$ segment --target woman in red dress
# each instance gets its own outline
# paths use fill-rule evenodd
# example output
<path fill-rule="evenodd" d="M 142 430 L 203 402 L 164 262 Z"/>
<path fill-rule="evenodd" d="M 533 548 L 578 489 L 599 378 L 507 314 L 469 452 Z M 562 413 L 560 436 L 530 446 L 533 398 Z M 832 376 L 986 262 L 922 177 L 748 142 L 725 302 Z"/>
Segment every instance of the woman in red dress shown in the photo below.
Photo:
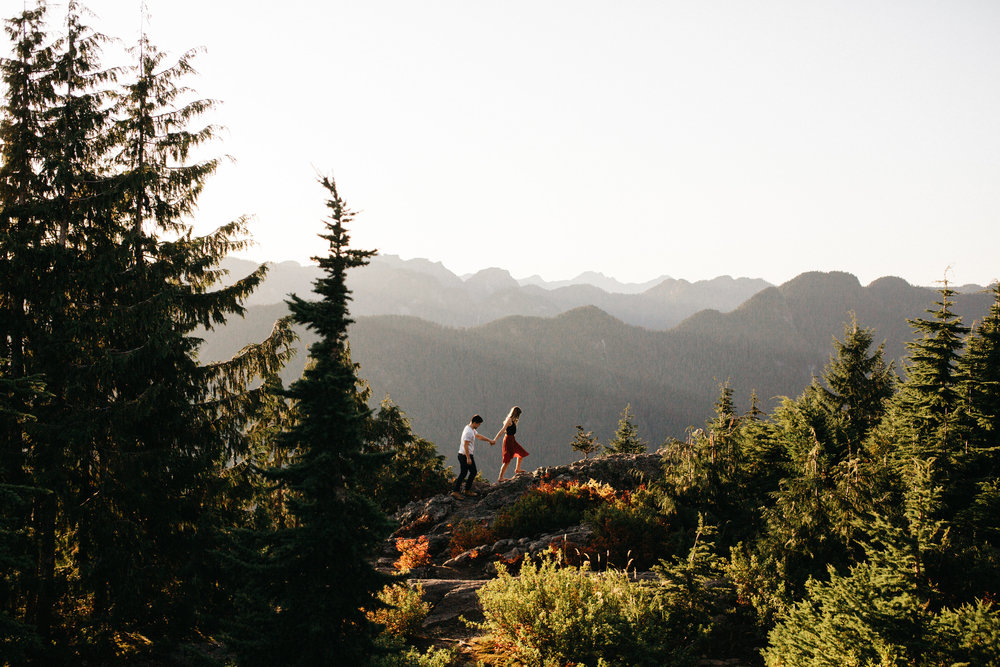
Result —
<path fill-rule="evenodd" d="M 521 469 L 522 459 L 530 454 L 515 440 L 518 421 L 522 410 L 517 406 L 513 406 L 504 421 L 494 440 L 498 439 L 503 432 L 504 436 L 502 447 L 502 466 L 499 474 L 498 483 L 503 480 L 507 468 L 512 459 L 517 458 L 514 475 L 527 473 Z"/>

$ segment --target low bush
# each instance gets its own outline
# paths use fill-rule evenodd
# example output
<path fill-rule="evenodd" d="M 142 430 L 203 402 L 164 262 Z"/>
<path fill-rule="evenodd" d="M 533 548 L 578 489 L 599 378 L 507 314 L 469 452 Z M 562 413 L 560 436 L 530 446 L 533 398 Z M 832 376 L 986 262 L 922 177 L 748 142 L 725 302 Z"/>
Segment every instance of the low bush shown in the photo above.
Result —
<path fill-rule="evenodd" d="M 375 656 L 371 659 L 370 667 L 451 667 L 459 664 L 456 657 L 456 652 L 452 649 L 430 648 L 423 652 L 412 646 L 399 645 L 398 642 L 382 643 L 387 654 Z"/>
<path fill-rule="evenodd" d="M 493 544 L 497 539 L 494 533 L 485 521 L 476 521 L 464 518 L 452 526 L 452 533 L 449 550 L 450 557 L 454 557 L 476 547 L 488 544 Z"/>
<path fill-rule="evenodd" d="M 492 530 L 498 539 L 534 535 L 578 524 L 582 521 L 587 510 L 607 502 L 614 497 L 614 489 L 591 480 L 585 484 L 575 481 L 544 482 L 528 491 L 509 506 L 497 513 L 492 525 Z"/>
<path fill-rule="evenodd" d="M 482 657 L 492 664 L 644 666 L 686 665 L 692 658 L 672 626 L 670 613 L 654 586 L 647 586 L 630 580 L 628 574 L 620 570 L 592 573 L 586 565 L 579 567 L 565 566 L 550 557 L 537 564 L 527 560 L 522 566 L 518 577 L 514 577 L 501 564 L 498 576 L 478 592 L 485 619 L 478 627 L 485 631 L 490 655 Z"/>
<path fill-rule="evenodd" d="M 440 649 L 430 648 L 422 652 L 408 643 L 417 633 L 430 611 L 431 605 L 422 599 L 423 589 L 420 584 L 393 583 L 385 587 L 378 596 L 385 606 L 377 610 L 368 612 L 368 618 L 384 627 L 377 641 L 382 653 L 371 658 L 371 667 L 449 667 L 455 664 L 455 651 L 448 649 Z"/>
<path fill-rule="evenodd" d="M 383 633 L 402 639 L 407 639 L 413 636 L 418 630 L 430 611 L 431 605 L 423 600 L 423 590 L 420 584 L 409 585 L 405 583 L 393 583 L 384 587 L 378 596 L 379 600 L 384 603 L 385 607 L 367 612 L 370 620 L 384 627 Z"/>
<path fill-rule="evenodd" d="M 601 504 L 586 513 L 585 521 L 595 533 L 591 545 L 593 550 L 608 566 L 643 570 L 648 569 L 660 560 L 673 554 L 678 548 L 681 535 L 671 536 L 667 519 L 664 513 L 661 500 L 657 494 L 641 486 L 634 493 L 625 493 L 611 502 Z"/>
<path fill-rule="evenodd" d="M 431 560 L 429 549 L 429 543 L 426 536 L 422 535 L 417 538 L 397 538 L 395 545 L 400 555 L 394 565 L 396 569 L 402 572 L 408 571 L 414 568 L 429 564 Z"/>

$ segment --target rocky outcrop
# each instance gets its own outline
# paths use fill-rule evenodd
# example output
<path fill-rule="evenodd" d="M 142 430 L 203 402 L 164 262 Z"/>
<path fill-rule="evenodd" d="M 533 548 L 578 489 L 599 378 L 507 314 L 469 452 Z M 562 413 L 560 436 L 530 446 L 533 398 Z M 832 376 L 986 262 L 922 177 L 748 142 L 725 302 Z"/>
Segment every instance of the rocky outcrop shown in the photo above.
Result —
<path fill-rule="evenodd" d="M 586 544 L 592 531 L 585 525 L 567 526 L 557 531 L 516 537 L 478 545 L 457 554 L 451 554 L 452 528 L 461 521 L 479 522 L 488 525 L 500 510 L 514 502 L 530 489 L 543 482 L 594 481 L 612 486 L 620 490 L 633 488 L 658 476 L 660 468 L 660 454 L 656 452 L 638 455 L 617 455 L 579 461 L 568 465 L 542 468 L 493 484 L 478 479 L 473 488 L 475 495 L 458 499 L 446 493 L 412 502 L 395 513 L 394 518 L 399 526 L 385 545 L 379 564 L 384 569 L 392 569 L 400 554 L 395 544 L 398 538 L 426 538 L 430 563 L 410 570 L 408 577 L 411 582 L 421 584 L 425 600 L 433 607 L 423 625 L 424 638 L 435 644 L 461 647 L 479 632 L 462 620 L 475 623 L 484 620 L 476 592 L 497 574 L 497 563 L 509 563 L 537 556 L 556 543 Z"/>
<path fill-rule="evenodd" d="M 452 527 L 460 521 L 491 522 L 499 511 L 513 503 L 527 491 L 541 482 L 595 481 L 621 490 L 632 489 L 659 476 L 662 455 L 655 452 L 635 455 L 616 455 L 579 461 L 563 466 L 544 467 L 492 485 L 479 478 L 473 488 L 475 495 L 457 499 L 447 493 L 412 502 L 397 511 L 393 518 L 399 526 L 385 546 L 381 563 L 385 567 L 390 567 L 397 557 L 396 538 L 426 536 L 432 564 L 414 570 L 410 576 L 440 579 L 454 578 L 473 579 L 492 576 L 496 573 L 495 563 L 501 559 L 510 561 L 522 556 L 536 555 L 546 550 L 550 544 L 561 540 L 581 544 L 589 538 L 590 530 L 584 526 L 568 526 L 549 534 L 525 535 L 488 544 L 477 545 L 459 554 L 450 554 Z"/>
<path fill-rule="evenodd" d="M 468 521 L 490 524 L 499 511 L 513 503 L 530 489 L 544 482 L 595 481 L 622 490 L 633 489 L 660 476 L 661 452 L 637 455 L 615 455 L 579 461 L 568 465 L 542 468 L 493 485 L 479 479 L 474 486 L 475 495 L 458 499 L 447 493 L 409 503 L 393 516 L 399 527 L 386 543 L 380 562 L 382 568 L 391 569 L 399 555 L 395 541 L 400 538 L 426 538 L 430 563 L 410 570 L 407 576 L 410 583 L 422 585 L 424 600 L 432 605 L 421 631 L 422 644 L 458 649 L 459 664 L 477 665 L 477 658 L 472 650 L 480 631 L 475 624 L 483 622 L 484 618 L 477 594 L 497 573 L 499 563 L 513 563 L 525 558 L 537 557 L 551 546 L 566 543 L 582 545 L 589 542 L 592 532 L 586 525 L 567 526 L 556 531 L 499 540 L 474 546 L 457 554 L 452 553 L 452 530 L 459 522 Z M 740 667 L 740 660 L 716 660 L 705 658 L 698 665 Z M 632 575 L 639 579 L 654 580 L 654 573 L 638 572 Z"/>

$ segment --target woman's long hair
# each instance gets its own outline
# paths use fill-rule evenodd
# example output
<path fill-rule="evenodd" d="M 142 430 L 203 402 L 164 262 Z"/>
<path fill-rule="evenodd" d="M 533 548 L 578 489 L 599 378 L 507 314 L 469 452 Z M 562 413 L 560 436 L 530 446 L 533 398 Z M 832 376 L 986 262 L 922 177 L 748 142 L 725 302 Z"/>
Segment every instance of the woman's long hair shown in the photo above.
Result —
<path fill-rule="evenodd" d="M 503 421 L 502 426 L 506 426 L 508 420 L 515 424 L 516 424 L 522 411 L 517 405 L 513 406 L 508 414 Z"/>

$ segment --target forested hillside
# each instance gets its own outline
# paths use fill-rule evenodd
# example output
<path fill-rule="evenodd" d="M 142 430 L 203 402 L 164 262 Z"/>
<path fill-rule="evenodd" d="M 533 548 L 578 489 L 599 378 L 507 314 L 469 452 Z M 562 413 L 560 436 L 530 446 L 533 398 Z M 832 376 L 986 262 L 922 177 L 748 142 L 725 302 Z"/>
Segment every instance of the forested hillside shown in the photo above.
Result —
<path fill-rule="evenodd" d="M 528 460 L 533 466 L 567 463 L 575 455 L 569 446 L 578 424 L 594 432 L 601 442 L 609 441 L 625 404 L 630 404 L 641 435 L 654 447 L 669 437 L 683 438 L 687 428 L 702 425 L 723 383 L 729 381 L 739 405 L 747 408 L 755 390 L 760 410 L 772 409 L 779 397 L 798 394 L 824 366 L 832 342 L 855 312 L 858 322 L 873 329 L 878 340 L 886 340 L 886 357 L 900 361 L 911 334 L 906 318 L 918 317 L 936 297 L 932 289 L 912 286 L 897 278 L 883 278 L 863 287 L 854 276 L 842 273 L 809 273 L 756 294 L 732 312 L 701 311 L 667 332 L 628 325 L 591 305 L 550 318 L 514 316 L 476 327 L 449 327 L 413 317 L 380 316 L 358 317 L 350 333 L 353 356 L 378 401 L 387 393 L 408 413 L 416 432 L 436 443 L 449 462 L 462 426 L 477 411 L 487 419 L 482 430 L 492 437 L 510 406 L 519 404 L 525 411 L 522 423 L 523 441 L 533 456 Z M 280 304 L 249 309 L 245 320 L 233 321 L 207 338 L 203 353 L 208 359 L 225 357 L 256 336 L 265 335 L 284 309 Z M 984 317 L 990 302 L 988 293 L 956 294 L 956 310 L 970 321 Z M 490 455 L 479 465 L 489 476 L 496 474 L 499 456 Z M 304 363 L 300 357 L 289 364 L 283 377 L 294 378 Z"/>

